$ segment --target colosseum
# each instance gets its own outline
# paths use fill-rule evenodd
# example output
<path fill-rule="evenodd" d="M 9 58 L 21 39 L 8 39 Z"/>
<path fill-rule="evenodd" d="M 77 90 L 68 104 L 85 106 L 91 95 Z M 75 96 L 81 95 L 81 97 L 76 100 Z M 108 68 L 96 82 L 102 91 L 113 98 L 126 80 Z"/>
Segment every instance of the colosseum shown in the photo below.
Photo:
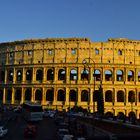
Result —
<path fill-rule="evenodd" d="M 111 113 L 117 116 L 119 114 L 124 114 L 128 116 L 133 113 L 139 118 L 140 114 L 140 41 L 133 40 L 129 40 L 125 38 L 111 38 L 106 42 L 93 42 L 87 38 L 48 38 L 44 39 L 33 39 L 0 43 L 0 104 L 17 105 L 21 104 L 25 101 L 40 102 L 45 107 L 47 107 L 62 110 L 66 110 L 70 107 L 71 108 L 76 105 L 87 109 L 91 112 L 97 112 L 97 94 L 100 86 L 102 87 L 103 91 L 104 109 L 105 113 Z"/>

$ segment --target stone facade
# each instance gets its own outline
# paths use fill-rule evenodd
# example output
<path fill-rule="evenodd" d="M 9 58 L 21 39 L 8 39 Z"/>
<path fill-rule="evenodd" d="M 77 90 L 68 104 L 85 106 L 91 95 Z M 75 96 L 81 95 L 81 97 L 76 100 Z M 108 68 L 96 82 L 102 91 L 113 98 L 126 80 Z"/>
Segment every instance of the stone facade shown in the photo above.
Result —
<path fill-rule="evenodd" d="M 111 113 L 115 115 L 124 114 L 128 116 L 133 112 L 139 119 L 140 111 L 140 41 L 130 40 L 124 38 L 114 39 L 110 39 L 106 42 L 93 42 L 86 38 L 50 38 L 46 39 L 33 39 L 20 41 L 1 43 L 0 46 L 0 103 L 17 105 L 22 103 L 27 100 L 41 102 L 44 107 L 56 108 L 60 110 L 65 109 L 65 110 L 76 105 L 86 108 L 91 112 L 97 111 L 97 94 L 100 86 L 102 86 L 103 90 L 105 113 Z"/>

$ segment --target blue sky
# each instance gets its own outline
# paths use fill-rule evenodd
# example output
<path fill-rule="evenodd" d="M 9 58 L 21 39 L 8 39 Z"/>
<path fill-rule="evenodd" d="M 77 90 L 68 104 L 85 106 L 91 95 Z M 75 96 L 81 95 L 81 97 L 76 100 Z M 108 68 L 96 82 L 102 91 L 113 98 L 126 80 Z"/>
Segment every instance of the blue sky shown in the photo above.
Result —
<path fill-rule="evenodd" d="M 91 41 L 107 41 L 108 38 L 126 38 L 136 40 L 140 40 L 140 0 L 0 0 L 0 42 L 4 42 L 11 41 L 28 39 L 33 38 L 54 38 L 59 37 L 57 38 L 78 37 L 86 37 L 91 39 Z"/>

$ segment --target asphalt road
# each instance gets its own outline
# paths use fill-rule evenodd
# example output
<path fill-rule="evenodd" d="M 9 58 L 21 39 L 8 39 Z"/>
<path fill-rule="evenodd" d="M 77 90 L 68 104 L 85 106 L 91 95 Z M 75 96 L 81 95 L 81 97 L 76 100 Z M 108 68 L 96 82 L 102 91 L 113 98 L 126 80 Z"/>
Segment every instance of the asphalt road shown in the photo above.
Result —
<path fill-rule="evenodd" d="M 28 140 L 32 139 L 37 140 L 56 140 L 56 127 L 53 119 L 47 118 L 45 118 L 41 121 L 37 123 L 34 124 L 37 126 L 37 136 L 34 138 L 24 138 L 24 134 L 23 134 L 25 126 L 26 128 L 27 123 L 26 121 L 22 119 L 22 116 L 21 118 L 19 114 L 19 116 L 16 120 L 10 120 L 5 124 L 6 128 L 8 128 L 8 134 L 5 136 L 4 136 L 3 140 L 26 140 L 24 139 Z"/>

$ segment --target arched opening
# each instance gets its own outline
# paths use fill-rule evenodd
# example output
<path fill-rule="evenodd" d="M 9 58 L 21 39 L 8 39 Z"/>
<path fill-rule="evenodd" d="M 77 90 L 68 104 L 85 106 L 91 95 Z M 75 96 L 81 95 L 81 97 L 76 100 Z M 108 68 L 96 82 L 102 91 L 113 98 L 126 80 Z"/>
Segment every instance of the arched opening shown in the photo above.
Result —
<path fill-rule="evenodd" d="M 114 116 L 112 112 L 108 111 L 110 112 L 106 112 L 105 114 L 105 118 L 113 118 L 113 116 Z"/>
<path fill-rule="evenodd" d="M 131 103 L 135 102 L 135 95 L 134 91 L 129 91 L 128 96 L 128 102 L 132 102 Z"/>
<path fill-rule="evenodd" d="M 70 80 L 77 80 L 77 69 L 72 69 L 70 72 Z"/>
<path fill-rule="evenodd" d="M 105 97 L 105 102 L 112 102 L 112 91 L 108 90 L 107 92 L 106 90 Z"/>
<path fill-rule="evenodd" d="M 7 91 L 6 97 L 6 101 L 7 103 L 11 103 L 12 99 L 12 91 L 13 90 L 9 89 Z"/>
<path fill-rule="evenodd" d="M 81 71 L 81 80 L 89 80 L 89 71 L 84 68 L 85 69 Z"/>
<path fill-rule="evenodd" d="M 69 97 L 69 101 L 76 102 L 77 102 L 77 91 L 73 90 L 70 90 Z"/>
<path fill-rule="evenodd" d="M 42 99 L 42 91 L 40 90 L 36 90 L 35 95 L 35 101 L 39 101 L 39 103 Z"/>
<path fill-rule="evenodd" d="M 126 115 L 122 112 L 118 112 L 117 118 L 123 120 L 124 120 L 125 116 Z"/>
<path fill-rule="evenodd" d="M 131 111 L 128 115 L 129 119 L 130 120 L 132 124 L 136 124 L 136 121 L 137 117 L 135 113 L 136 112 Z"/>
<path fill-rule="evenodd" d="M 84 102 L 89 102 L 90 98 L 89 100 L 90 96 L 89 98 L 89 92 L 86 90 L 82 90 L 81 95 L 81 101 Z"/>
<path fill-rule="evenodd" d="M 107 81 L 111 81 L 112 79 L 112 71 L 110 70 L 106 70 L 105 73 L 105 80 Z"/>
<path fill-rule="evenodd" d="M 52 69 L 48 69 L 47 74 L 47 80 L 54 80 L 54 71 Z"/>
<path fill-rule="evenodd" d="M 17 76 L 17 81 L 20 82 L 22 81 L 22 72 L 23 71 L 19 70 L 17 72 L 16 78 Z"/>
<path fill-rule="evenodd" d="M 57 100 L 58 101 L 65 101 L 65 91 L 61 89 L 58 91 Z"/>
<path fill-rule="evenodd" d="M 3 100 L 3 90 L 1 88 L 0 93 L 0 102 L 4 101 Z"/>
<path fill-rule="evenodd" d="M 7 76 L 8 79 L 7 80 L 11 82 L 13 81 L 13 70 L 9 70 L 8 73 L 8 78 Z"/>
<path fill-rule="evenodd" d="M 19 103 L 21 100 L 21 89 L 17 89 L 15 92 L 15 103 Z"/>
<path fill-rule="evenodd" d="M 129 70 L 128 73 L 128 81 L 134 81 L 134 72 L 131 70 Z"/>
<path fill-rule="evenodd" d="M 123 81 L 123 71 L 121 70 L 117 70 L 117 81 Z"/>
<path fill-rule="evenodd" d="M 117 102 L 124 102 L 124 92 L 120 90 L 120 91 L 117 92 Z"/>
<path fill-rule="evenodd" d="M 95 76 L 95 81 L 100 81 L 101 79 L 101 75 L 99 70 L 95 70 L 95 75 L 93 70 L 93 80 L 94 78 Z"/>
<path fill-rule="evenodd" d="M 27 70 L 26 73 L 26 79 L 27 81 L 31 81 L 32 79 L 32 70 Z"/>
<path fill-rule="evenodd" d="M 29 89 L 26 89 L 25 94 L 25 101 L 31 101 L 31 99 L 32 93 L 31 88 L 27 88 Z"/>
<path fill-rule="evenodd" d="M 37 70 L 36 75 L 36 80 L 38 81 L 42 81 L 43 79 L 43 71 L 41 70 Z"/>
<path fill-rule="evenodd" d="M 64 69 L 60 69 L 58 72 L 58 80 L 65 80 L 66 78 L 66 73 Z"/>
<path fill-rule="evenodd" d="M 46 93 L 46 101 L 53 101 L 54 99 L 54 90 L 52 89 L 48 89 Z"/>

